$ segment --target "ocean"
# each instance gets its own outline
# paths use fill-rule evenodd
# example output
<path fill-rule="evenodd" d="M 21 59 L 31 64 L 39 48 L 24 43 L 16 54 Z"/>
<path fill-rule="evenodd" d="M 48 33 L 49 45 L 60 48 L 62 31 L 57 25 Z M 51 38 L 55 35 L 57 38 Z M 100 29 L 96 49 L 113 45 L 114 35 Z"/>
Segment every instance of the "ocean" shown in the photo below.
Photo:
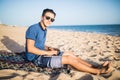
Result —
<path fill-rule="evenodd" d="M 120 36 L 120 25 L 73 25 L 69 26 L 51 26 L 47 28 L 49 29 L 53 29 L 67 31 L 77 31 L 80 32 L 78 31 L 83 32 L 87 32 L 94 33 L 105 34 L 115 36 Z"/>

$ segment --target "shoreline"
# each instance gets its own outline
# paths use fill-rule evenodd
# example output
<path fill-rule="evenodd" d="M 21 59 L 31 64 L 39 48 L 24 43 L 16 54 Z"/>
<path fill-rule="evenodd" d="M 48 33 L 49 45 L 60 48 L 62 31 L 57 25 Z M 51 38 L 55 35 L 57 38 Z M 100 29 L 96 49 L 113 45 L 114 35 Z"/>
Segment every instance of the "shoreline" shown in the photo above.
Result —
<path fill-rule="evenodd" d="M 61 25 L 63 26 L 53 26 L 49 27 L 50 29 L 63 30 L 68 31 L 72 31 L 85 32 L 95 33 L 102 34 L 106 34 L 114 36 L 120 36 L 120 25 L 63 25 L 65 26 Z"/>
<path fill-rule="evenodd" d="M 52 30 L 56 30 L 61 31 L 74 32 L 82 32 L 89 33 L 93 33 L 97 34 L 106 35 L 113 36 L 120 37 L 120 34 L 117 34 L 113 33 L 115 34 L 102 32 L 93 31 L 95 32 L 85 31 L 78 31 L 72 30 L 68 30 L 56 29 L 49 29 Z"/>
<path fill-rule="evenodd" d="M 111 61 L 112 62 L 112 66 L 114 69 L 111 76 L 109 78 L 106 79 L 108 80 L 120 79 L 120 75 L 119 77 L 120 72 L 119 67 L 120 69 L 120 37 L 113 36 L 101 34 L 92 33 L 82 32 L 73 32 L 56 30 L 52 30 L 48 29 L 47 35 L 46 42 L 45 44 L 52 47 L 58 48 L 62 51 L 70 51 L 74 52 L 77 56 L 91 63 L 91 64 L 98 63 L 100 64 L 107 60 Z M 24 51 L 25 43 L 25 33 L 28 27 L 11 27 L 3 25 L 0 25 L 0 50 L 4 50 L 10 52 L 20 52 Z M 40 73 L 35 73 L 37 72 L 32 73 L 25 71 L 26 72 L 22 71 L 21 73 L 17 70 L 18 71 L 14 70 L 4 69 L 6 70 L 0 70 L 0 78 L 4 76 L 16 76 L 11 74 L 15 73 L 19 75 L 10 80 L 22 80 L 23 78 L 27 80 L 31 79 L 36 80 L 41 80 L 41 78 L 47 80 L 49 80 L 51 77 L 48 75 L 47 75 Z M 74 80 L 79 79 L 86 74 L 88 74 L 88 73 L 72 70 L 72 74 L 73 73 L 75 74 L 71 77 L 66 74 L 61 73 L 58 77 L 57 79 L 65 80 Z M 90 74 L 90 76 L 92 76 L 94 80 L 98 79 L 103 80 L 107 78 L 101 77 L 103 76 L 98 76 Z M 24 74 L 26 74 L 26 77 L 20 76 Z M 54 76 L 56 77 L 52 77 L 53 80 L 58 76 Z M 63 78 L 64 76 L 64 79 Z M 14 79 L 15 78 L 17 79 Z"/>
<path fill-rule="evenodd" d="M 100 32 L 96 32 L 84 31 L 78 31 L 72 30 L 68 30 L 56 29 L 50 29 L 49 27 L 49 30 L 56 30 L 60 31 L 73 32 L 81 32 L 90 33 L 97 34 L 106 35 L 107 37 L 107 35 L 111 36 L 120 37 L 120 34 L 113 34 Z"/>

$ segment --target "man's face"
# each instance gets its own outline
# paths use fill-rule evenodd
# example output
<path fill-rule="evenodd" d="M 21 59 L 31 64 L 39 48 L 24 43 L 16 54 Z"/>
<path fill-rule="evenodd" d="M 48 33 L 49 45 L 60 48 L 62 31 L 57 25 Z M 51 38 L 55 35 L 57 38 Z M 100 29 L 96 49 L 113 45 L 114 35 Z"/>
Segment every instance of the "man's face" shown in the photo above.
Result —
<path fill-rule="evenodd" d="M 51 24 L 54 20 L 55 17 L 53 13 L 49 12 L 47 12 L 43 17 L 42 15 L 42 19 L 43 23 L 46 27 L 51 25 Z"/>

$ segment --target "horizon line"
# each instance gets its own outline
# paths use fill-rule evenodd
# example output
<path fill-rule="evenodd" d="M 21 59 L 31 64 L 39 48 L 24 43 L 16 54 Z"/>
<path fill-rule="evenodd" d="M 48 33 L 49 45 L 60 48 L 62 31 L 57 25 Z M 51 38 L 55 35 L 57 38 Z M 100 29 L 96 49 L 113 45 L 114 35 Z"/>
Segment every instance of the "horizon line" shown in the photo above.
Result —
<path fill-rule="evenodd" d="M 69 24 L 71 25 L 67 24 L 63 24 L 65 25 L 50 25 L 53 26 L 80 26 L 89 25 L 87 26 L 94 25 L 99 25 L 97 26 L 102 25 L 120 25 L 120 24 Z M 25 26 L 18 25 L 14 25 L 4 24 L 0 23 L 0 25 L 10 26 L 17 27 L 17 26 L 24 27 L 29 27 L 27 26 L 23 25 Z M 29 24 L 29 26 L 30 26 L 30 25 Z"/>

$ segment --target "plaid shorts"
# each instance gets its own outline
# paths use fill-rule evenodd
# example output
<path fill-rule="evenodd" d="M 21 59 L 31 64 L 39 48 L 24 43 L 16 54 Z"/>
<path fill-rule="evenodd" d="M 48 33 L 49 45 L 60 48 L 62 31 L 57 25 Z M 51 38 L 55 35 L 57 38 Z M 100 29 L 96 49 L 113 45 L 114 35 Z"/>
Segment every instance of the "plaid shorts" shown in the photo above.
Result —
<path fill-rule="evenodd" d="M 62 63 L 62 58 L 63 52 L 59 52 L 57 56 L 49 56 L 51 57 L 47 56 L 45 56 L 41 55 L 43 56 L 38 56 L 33 62 L 35 65 L 43 68 L 49 67 L 47 68 L 59 68 L 63 66 Z"/>

